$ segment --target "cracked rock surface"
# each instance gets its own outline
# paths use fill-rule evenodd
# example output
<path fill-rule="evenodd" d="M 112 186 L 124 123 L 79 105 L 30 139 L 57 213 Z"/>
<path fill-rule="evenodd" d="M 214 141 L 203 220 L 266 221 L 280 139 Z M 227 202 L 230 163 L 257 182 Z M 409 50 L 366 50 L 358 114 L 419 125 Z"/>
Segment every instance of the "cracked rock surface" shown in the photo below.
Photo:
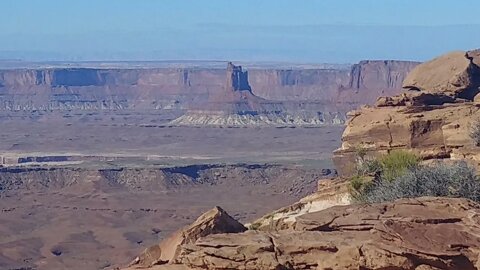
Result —
<path fill-rule="evenodd" d="M 411 269 L 415 270 L 434 269 L 478 269 L 480 250 L 480 205 L 464 199 L 423 197 L 416 199 L 405 199 L 390 203 L 363 205 L 336 206 L 318 212 L 306 214 L 298 218 L 294 227 L 285 230 L 273 231 L 249 231 L 237 233 L 213 234 L 202 237 L 194 242 L 181 245 L 179 253 L 175 261 L 158 269 L 226 269 L 381 269 Z"/>

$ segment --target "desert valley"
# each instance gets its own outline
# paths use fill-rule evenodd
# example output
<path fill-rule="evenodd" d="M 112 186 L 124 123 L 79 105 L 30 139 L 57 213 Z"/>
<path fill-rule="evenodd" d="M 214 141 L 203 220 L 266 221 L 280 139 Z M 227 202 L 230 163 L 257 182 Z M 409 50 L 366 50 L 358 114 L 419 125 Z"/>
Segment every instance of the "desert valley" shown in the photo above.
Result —
<path fill-rule="evenodd" d="M 480 48 L 479 12 L 480 2 L 473 0 L 408 0 L 400 1 L 352 0 L 191 0 L 134 1 L 6 0 L 0 4 L 0 248 L 0 270 L 458 270 L 480 270 Z"/>
<path fill-rule="evenodd" d="M 475 269 L 471 267 L 459 268 L 458 264 L 477 263 L 470 255 L 465 255 L 462 250 L 476 248 L 475 227 L 469 227 L 463 213 L 451 212 L 448 207 L 462 207 L 474 214 L 476 206 L 466 201 L 427 198 L 418 205 L 400 201 L 397 207 L 384 205 L 393 212 L 366 222 L 378 209 L 366 207 L 354 211 L 330 206 L 353 204 L 350 178 L 360 144 L 368 155 L 378 155 L 396 149 L 411 149 L 422 159 L 468 159 L 475 165 L 476 151 L 468 130 L 478 109 L 475 99 L 480 79 L 477 51 L 452 53 L 424 64 L 398 61 L 364 61 L 351 67 L 328 67 L 284 69 L 247 69 L 226 62 L 224 67 L 197 67 L 204 63 L 181 63 L 189 67 L 122 68 L 74 67 L 5 67 L 1 72 L 2 114 L 0 186 L 1 211 L 0 266 L 6 269 L 112 269 L 125 267 L 171 269 L 314 269 L 382 269 L 383 265 L 400 269 Z M 466 246 L 457 250 L 458 255 L 443 255 L 441 246 L 426 259 L 425 251 L 412 247 L 406 231 L 396 231 L 402 237 L 400 249 L 406 248 L 411 255 L 390 249 L 393 239 L 385 241 L 381 256 L 377 247 L 369 247 L 369 239 L 384 235 L 367 236 L 388 220 L 408 224 L 407 211 L 414 211 L 420 219 L 446 214 L 461 216 L 411 224 L 429 232 L 443 226 L 461 226 Z M 341 244 L 349 238 L 368 248 L 365 252 L 377 255 L 351 255 L 352 251 Z M 422 240 L 448 244 L 451 239 L 438 239 L 433 235 Z M 239 233 L 249 229 L 246 233 L 213 237 L 219 233 Z M 446 265 L 438 268 L 418 268 L 422 265 Z M 272 240 L 275 252 L 271 256 L 268 246 Z M 347 253 L 355 262 L 337 256 Z M 215 208 L 196 221 L 197 217 L 211 208 Z"/>
<path fill-rule="evenodd" d="M 132 258 L 147 246 L 152 245 L 214 206 L 221 205 L 241 221 L 252 220 L 306 196 L 316 189 L 318 179 L 336 176 L 336 172 L 331 159 L 333 150 L 339 146 L 347 111 L 363 103 L 370 103 L 383 91 L 393 94 L 400 92 L 402 79 L 418 63 L 390 61 L 365 61 L 350 67 L 296 67 L 292 69 L 255 67 L 247 71 L 230 63 L 168 63 L 157 63 L 152 68 L 114 67 L 120 63 L 107 63 L 105 67 L 89 67 L 92 63 L 70 68 L 61 63 L 38 66 L 6 63 L 0 72 L 1 112 L 2 128 L 0 146 L 2 151 L 0 175 L 2 208 L 0 264 L 10 269 L 48 269 L 65 267 L 69 269 L 105 269 L 128 264 Z"/>

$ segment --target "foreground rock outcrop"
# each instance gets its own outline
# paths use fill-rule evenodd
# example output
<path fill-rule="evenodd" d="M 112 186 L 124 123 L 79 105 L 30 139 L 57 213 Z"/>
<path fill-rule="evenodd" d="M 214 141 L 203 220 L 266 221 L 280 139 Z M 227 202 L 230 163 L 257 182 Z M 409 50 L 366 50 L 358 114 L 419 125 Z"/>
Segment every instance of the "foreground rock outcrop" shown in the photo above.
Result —
<path fill-rule="evenodd" d="M 243 232 L 247 229 L 244 226 L 227 214 L 224 210 L 219 207 L 215 207 L 215 208 L 205 213 L 189 226 L 178 231 L 157 245 L 148 248 L 134 260 L 131 264 L 140 267 L 147 267 L 174 262 L 178 257 L 180 251 L 181 245 L 193 243 L 201 237 L 204 237 L 211 234 L 226 233 L 236 233 Z"/>
<path fill-rule="evenodd" d="M 170 266 L 185 269 L 357 269 L 456 269 L 471 270 L 480 268 L 479 256 L 480 252 L 480 205 L 464 199 L 438 198 L 425 197 L 416 199 L 405 199 L 394 202 L 369 205 L 359 205 L 337 206 L 313 213 L 305 214 L 297 218 L 295 225 L 286 230 L 270 231 L 249 231 L 241 233 L 213 234 L 198 239 L 197 241 L 181 245 L 177 258 Z M 167 267 L 163 269 L 176 269 Z"/>
<path fill-rule="evenodd" d="M 406 78 L 403 85 L 406 90 L 403 94 L 389 97 L 380 97 L 373 107 L 366 106 L 358 110 L 349 113 L 349 118 L 346 129 L 343 135 L 341 148 L 336 151 L 334 160 L 340 174 L 347 175 L 352 173 L 352 165 L 359 148 L 363 148 L 373 155 L 377 155 L 395 149 L 407 149 L 415 152 L 425 159 L 449 158 L 454 159 L 469 159 L 476 165 L 479 151 L 469 134 L 472 127 L 480 117 L 479 106 L 477 102 L 480 84 L 480 68 L 477 64 L 479 60 L 479 55 L 472 51 L 470 52 L 455 52 L 444 55 L 416 67 Z"/>

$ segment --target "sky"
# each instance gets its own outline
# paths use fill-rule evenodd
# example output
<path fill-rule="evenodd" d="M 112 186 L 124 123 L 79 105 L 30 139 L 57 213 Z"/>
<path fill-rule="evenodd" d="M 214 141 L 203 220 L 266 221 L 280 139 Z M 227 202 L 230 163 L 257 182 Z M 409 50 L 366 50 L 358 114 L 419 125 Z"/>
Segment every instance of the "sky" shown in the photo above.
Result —
<path fill-rule="evenodd" d="M 0 59 L 18 59 L 34 61 L 59 60 L 78 61 L 97 60 L 221 60 L 320 63 L 353 63 L 365 59 L 398 59 L 422 61 L 451 50 L 464 50 L 480 47 L 480 0 L 474 0 L 154 0 L 0 0 Z"/>

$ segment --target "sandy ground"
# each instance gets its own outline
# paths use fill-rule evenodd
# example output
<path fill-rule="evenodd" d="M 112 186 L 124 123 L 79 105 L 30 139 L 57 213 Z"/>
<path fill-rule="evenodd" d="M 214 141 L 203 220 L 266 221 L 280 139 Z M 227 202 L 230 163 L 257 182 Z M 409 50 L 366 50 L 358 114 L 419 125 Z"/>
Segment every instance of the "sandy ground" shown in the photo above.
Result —
<path fill-rule="evenodd" d="M 213 181 L 204 181 L 200 183 L 163 186 L 143 186 L 142 181 L 167 181 L 169 174 L 159 180 L 153 176 L 132 176 L 121 180 L 98 177 L 98 173 L 81 175 L 75 184 L 65 184 L 70 179 L 64 179 L 56 172 L 27 174 L 20 180 L 26 183 L 22 189 L 11 191 L 0 189 L 0 269 L 16 269 L 22 267 L 33 269 L 110 269 L 116 266 L 124 266 L 143 249 L 157 242 L 173 231 L 191 222 L 204 211 L 218 205 L 243 222 L 248 222 L 273 210 L 292 203 L 305 194 L 313 191 L 322 168 L 331 167 L 330 157 L 332 151 L 339 146 L 342 127 L 304 128 L 203 128 L 167 127 L 163 124 L 168 120 L 158 115 L 139 115 L 135 114 L 119 115 L 81 113 L 77 115 L 70 113 L 69 117 L 46 114 L 31 115 L 11 114 L 0 114 L 0 155 L 32 155 L 60 154 L 134 156 L 156 155 L 166 158 L 152 163 L 135 161 L 123 163 L 98 165 L 94 162 L 78 163 L 78 168 L 94 171 L 103 166 L 123 167 L 162 166 L 214 163 L 282 163 L 280 167 L 266 171 L 238 168 Z M 14 172 L 7 177 L 0 174 L 0 187 L 5 187 L 20 179 Z M 130 182 L 140 185 L 135 189 Z"/>

